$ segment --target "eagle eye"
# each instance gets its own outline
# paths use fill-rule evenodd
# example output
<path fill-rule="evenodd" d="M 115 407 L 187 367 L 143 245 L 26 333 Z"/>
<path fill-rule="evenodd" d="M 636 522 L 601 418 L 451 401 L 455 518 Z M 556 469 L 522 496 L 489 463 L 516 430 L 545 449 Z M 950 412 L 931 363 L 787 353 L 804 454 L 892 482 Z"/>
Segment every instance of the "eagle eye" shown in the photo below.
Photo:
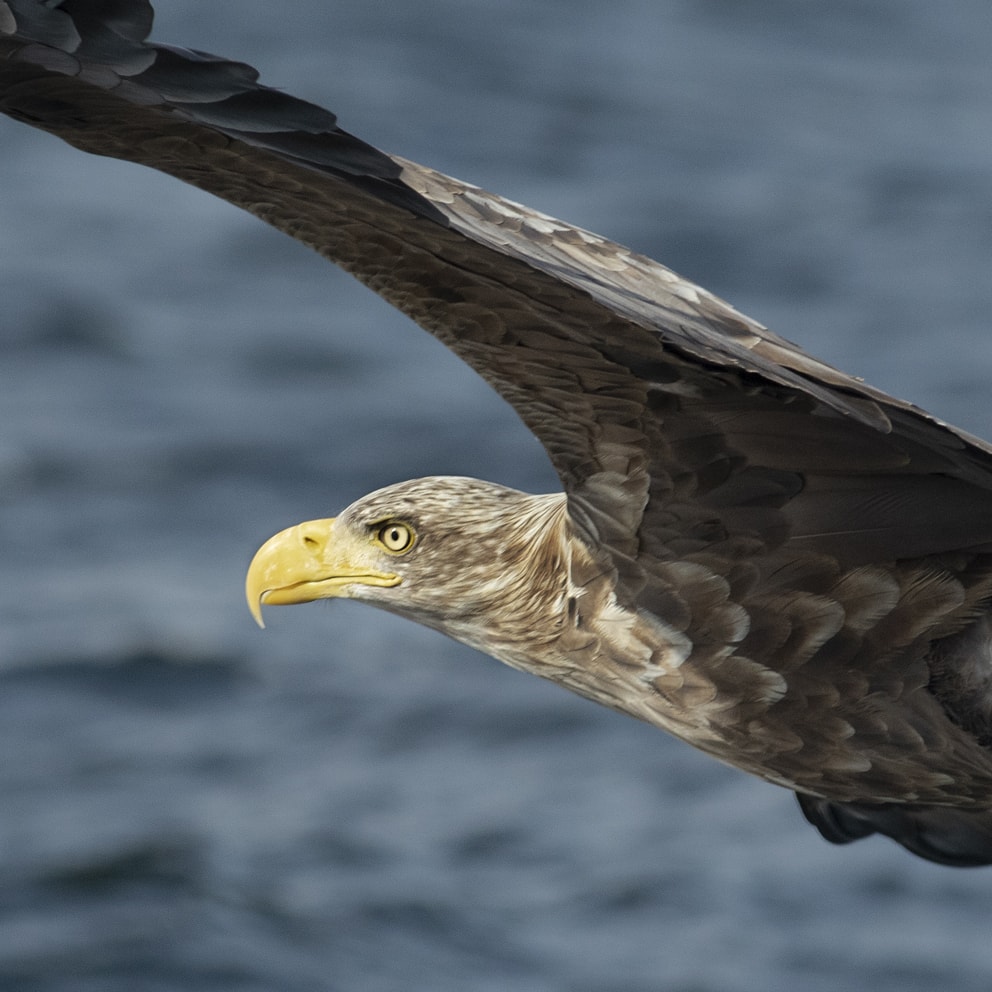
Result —
<path fill-rule="evenodd" d="M 407 551 L 413 546 L 415 539 L 415 534 L 412 528 L 406 524 L 399 522 L 390 522 L 380 526 L 376 534 L 376 541 L 387 551 L 394 554 L 401 554 Z"/>

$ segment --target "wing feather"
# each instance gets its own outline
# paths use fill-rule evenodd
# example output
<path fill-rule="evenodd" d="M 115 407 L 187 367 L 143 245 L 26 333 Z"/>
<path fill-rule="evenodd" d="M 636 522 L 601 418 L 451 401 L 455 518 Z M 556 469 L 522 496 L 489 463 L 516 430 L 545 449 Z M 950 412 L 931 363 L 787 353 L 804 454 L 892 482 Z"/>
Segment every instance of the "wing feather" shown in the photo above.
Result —
<path fill-rule="evenodd" d="M 57 134 L 87 151 L 133 160 L 160 169 L 233 202 L 315 248 L 362 279 L 449 345 L 512 402 L 528 426 L 546 443 L 567 490 L 577 494 L 586 480 L 631 450 L 600 425 L 626 425 L 650 458 L 648 394 L 655 388 L 707 400 L 719 393 L 743 415 L 755 389 L 785 405 L 791 396 L 803 396 L 805 420 L 829 410 L 842 416 L 824 426 L 824 433 L 871 457 L 900 458 L 903 447 L 879 442 L 879 434 L 918 439 L 915 447 L 943 454 L 942 472 L 988 486 L 992 471 L 989 447 L 819 361 L 667 268 L 610 241 L 371 147 L 338 127 L 333 113 L 262 85 L 250 66 L 209 55 L 146 43 L 153 12 L 145 0 L 94 0 L 43 5 L 34 0 L 6 0 L 0 4 L 0 105 L 6 113 Z M 560 414 L 581 412 L 581 422 L 562 435 Z M 729 439 L 745 440 L 726 419 L 718 427 Z M 585 404 L 565 401 L 578 384 L 587 395 Z M 616 398 L 625 397 L 629 409 L 618 409 Z"/>

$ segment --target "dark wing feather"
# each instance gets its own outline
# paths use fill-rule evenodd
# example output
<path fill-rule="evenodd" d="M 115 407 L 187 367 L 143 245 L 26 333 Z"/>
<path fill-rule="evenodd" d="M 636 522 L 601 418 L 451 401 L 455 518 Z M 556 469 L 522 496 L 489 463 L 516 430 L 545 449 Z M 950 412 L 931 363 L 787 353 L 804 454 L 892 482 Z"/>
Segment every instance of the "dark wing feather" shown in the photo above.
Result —
<path fill-rule="evenodd" d="M 837 844 L 846 844 L 877 833 L 890 837 L 920 857 L 937 863 L 955 867 L 987 866 L 992 860 L 992 818 L 986 810 L 977 812 L 950 808 L 901 806 L 890 804 L 840 804 L 799 794 L 798 798 L 804 817 L 817 828 L 825 839 Z"/>
<path fill-rule="evenodd" d="M 31 0 L 0 1 L 0 106 L 6 114 L 56 134 L 84 150 L 146 164 L 214 193 L 258 215 L 342 265 L 442 339 L 504 395 L 547 447 L 567 491 L 577 495 L 592 476 L 587 496 L 599 516 L 638 525 L 641 506 L 634 514 L 609 484 L 620 474 L 646 494 L 658 414 L 650 409 L 651 395 L 707 401 L 714 393 L 731 400 L 720 422 L 706 425 L 723 437 L 726 450 L 773 444 L 782 452 L 804 437 L 803 465 L 816 460 L 819 424 L 833 453 L 831 472 L 885 460 L 912 474 L 940 474 L 986 487 L 992 484 L 992 452 L 987 446 L 818 361 L 664 267 L 621 246 L 383 152 L 339 129 L 331 112 L 258 84 L 255 69 L 213 56 L 144 43 L 153 16 L 146 0 L 67 0 L 50 6 Z M 773 398 L 777 412 L 791 402 L 785 416 L 747 417 L 754 392 Z M 836 456 L 854 446 L 848 463 Z M 992 521 L 980 538 L 992 540 Z M 747 421 L 737 432 L 737 412 Z"/>
<path fill-rule="evenodd" d="M 88 151 L 150 165 L 241 206 L 344 267 L 443 341 L 499 391 L 544 444 L 562 480 L 577 529 L 618 574 L 618 596 L 683 628 L 695 647 L 684 685 L 655 684 L 660 697 L 693 692 L 724 704 L 728 760 L 807 791 L 850 802 L 871 794 L 988 805 L 992 770 L 981 742 L 992 732 L 984 698 L 973 702 L 954 676 L 935 676 L 931 660 L 956 658 L 955 642 L 992 595 L 992 448 L 822 363 L 660 265 L 603 239 L 373 148 L 339 128 L 329 112 L 258 84 L 253 68 L 207 55 L 144 43 L 152 13 L 145 0 L 0 0 L 0 110 Z M 810 805 L 812 819 L 842 835 L 872 829 L 898 834 L 918 828 L 906 822 Z M 921 772 L 929 763 L 953 771 L 954 784 Z M 773 705 L 760 693 L 784 681 L 787 690 Z"/>

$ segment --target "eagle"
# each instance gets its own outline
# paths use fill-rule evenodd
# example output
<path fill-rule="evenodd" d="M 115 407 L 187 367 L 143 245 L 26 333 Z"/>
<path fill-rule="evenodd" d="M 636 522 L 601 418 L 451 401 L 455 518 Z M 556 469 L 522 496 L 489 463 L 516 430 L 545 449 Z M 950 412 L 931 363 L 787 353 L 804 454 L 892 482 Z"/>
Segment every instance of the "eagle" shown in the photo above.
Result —
<path fill-rule="evenodd" d="M 804 814 L 828 840 L 843 843 L 878 832 L 933 862 L 962 866 L 992 864 L 992 447 L 816 359 L 667 268 L 623 246 L 376 148 L 344 131 L 325 109 L 260 84 L 254 68 L 211 55 L 147 42 L 154 14 L 147 0 L 0 0 L 0 111 L 86 151 L 151 166 L 242 207 L 345 269 L 433 334 L 495 388 L 542 443 L 562 484 L 559 494 L 531 495 L 472 478 L 428 477 L 393 485 L 360 499 L 337 516 L 291 526 L 261 545 L 245 584 L 251 609 L 338 597 L 360 600 L 437 629 L 518 669 L 541 676 L 613 709 L 662 728 L 722 761 L 795 791 Z"/>

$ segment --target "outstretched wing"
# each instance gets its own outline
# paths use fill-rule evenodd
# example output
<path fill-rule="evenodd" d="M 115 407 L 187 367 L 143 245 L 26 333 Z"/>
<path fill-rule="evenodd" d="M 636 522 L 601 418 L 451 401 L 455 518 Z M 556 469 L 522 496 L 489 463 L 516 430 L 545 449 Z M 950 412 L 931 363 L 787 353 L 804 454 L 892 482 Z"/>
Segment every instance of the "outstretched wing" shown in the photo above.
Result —
<path fill-rule="evenodd" d="M 373 148 L 338 128 L 332 113 L 259 84 L 254 69 L 213 56 L 145 43 L 153 15 L 146 0 L 3 0 L 0 4 L 0 110 L 89 151 L 150 165 L 241 206 L 341 265 L 442 340 L 501 393 L 544 444 L 571 499 L 572 515 L 591 538 L 626 555 L 636 553 L 648 531 L 653 542 L 677 550 L 694 534 L 712 544 L 713 528 L 770 542 L 801 541 L 854 561 L 916 556 L 992 542 L 992 514 L 977 511 L 992 481 L 990 448 L 816 360 L 671 271 L 614 243 Z"/>

